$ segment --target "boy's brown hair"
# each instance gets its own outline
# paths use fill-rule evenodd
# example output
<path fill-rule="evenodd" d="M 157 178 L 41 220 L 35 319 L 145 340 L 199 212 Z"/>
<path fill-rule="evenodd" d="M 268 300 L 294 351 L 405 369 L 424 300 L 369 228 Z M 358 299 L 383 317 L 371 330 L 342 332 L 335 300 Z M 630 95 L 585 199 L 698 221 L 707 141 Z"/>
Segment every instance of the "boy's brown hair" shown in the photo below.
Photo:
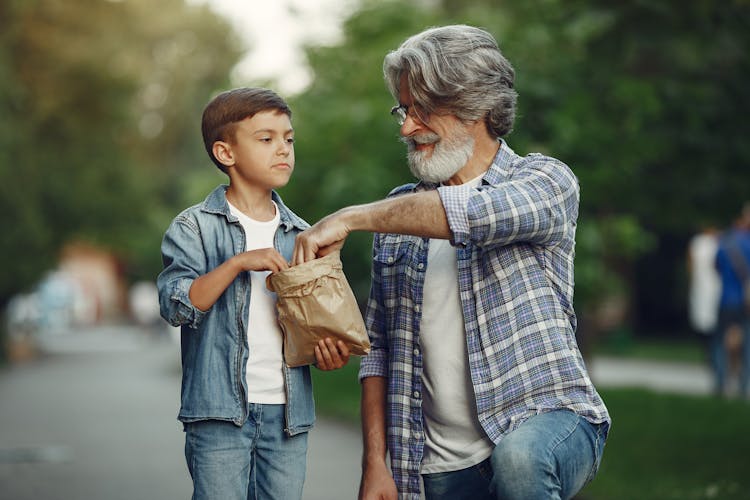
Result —
<path fill-rule="evenodd" d="M 263 88 L 235 88 L 221 93 L 212 99 L 204 109 L 202 117 L 202 134 L 205 148 L 210 158 L 221 171 L 226 173 L 226 167 L 216 159 L 213 153 L 213 144 L 218 141 L 234 142 L 237 123 L 260 112 L 274 110 L 285 114 L 291 118 L 292 112 L 285 100 L 271 90 Z"/>

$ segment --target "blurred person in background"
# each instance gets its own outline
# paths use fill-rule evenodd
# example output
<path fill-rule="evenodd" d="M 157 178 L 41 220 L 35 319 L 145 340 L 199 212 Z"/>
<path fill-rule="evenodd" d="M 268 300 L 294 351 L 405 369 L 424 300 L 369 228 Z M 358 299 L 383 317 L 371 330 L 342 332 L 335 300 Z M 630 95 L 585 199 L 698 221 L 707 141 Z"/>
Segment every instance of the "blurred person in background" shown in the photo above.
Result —
<path fill-rule="evenodd" d="M 515 115 L 514 71 L 489 32 L 463 25 L 430 29 L 410 38 L 384 59 L 385 83 L 398 104 L 390 111 L 400 125 L 400 133 L 407 147 L 410 170 L 421 181 L 394 189 L 387 200 L 340 209 L 297 237 L 294 262 L 305 262 L 340 248 L 350 231 L 375 231 L 371 290 L 365 317 L 373 349 L 361 362 L 364 452 L 360 499 L 420 498 L 420 478 L 428 500 L 572 498 L 594 476 L 599 465 L 610 423 L 609 413 L 589 377 L 575 339 L 576 317 L 572 306 L 574 243 L 580 191 L 576 177 L 564 163 L 541 154 L 517 155 L 502 138 L 511 131 Z"/>
<path fill-rule="evenodd" d="M 158 290 L 155 283 L 148 281 L 140 281 L 133 284 L 128 291 L 129 310 L 132 318 L 136 324 L 156 334 L 162 333 L 166 333 L 166 328 L 160 328 L 164 323 L 160 315 L 160 310 L 158 298 Z"/>
<path fill-rule="evenodd" d="M 296 234 L 309 226 L 285 205 L 275 190 L 288 184 L 295 166 L 294 141 L 290 107 L 279 95 L 267 89 L 241 88 L 223 92 L 210 101 L 203 112 L 202 131 L 206 152 L 218 168 L 229 177 L 229 184 L 216 187 L 202 203 L 186 209 L 174 219 L 165 233 L 161 247 L 164 269 L 157 278 L 161 315 L 172 325 L 181 326 L 182 366 L 182 390 L 179 417 L 186 435 L 185 456 L 194 487 L 193 500 L 297 499 L 301 498 L 306 470 L 307 434 L 315 419 L 310 366 L 290 368 L 283 361 L 282 334 L 276 318 L 276 296 L 265 287 L 267 274 L 289 267 Z M 316 348 L 317 368 L 328 370 L 343 367 L 349 356 L 347 346 L 324 338 Z"/>
<path fill-rule="evenodd" d="M 687 261 L 689 283 L 688 290 L 688 315 L 691 328 L 698 333 L 711 359 L 712 336 L 716 333 L 717 327 L 719 304 L 721 293 L 721 279 L 715 265 L 719 241 L 719 230 L 712 226 L 707 226 L 692 237 L 688 244 Z"/>
<path fill-rule="evenodd" d="M 715 380 L 715 394 L 724 396 L 728 396 L 728 377 L 729 357 L 727 352 L 726 339 L 727 332 L 731 329 L 739 329 L 742 338 L 741 345 L 739 384 L 740 395 L 745 398 L 750 398 L 750 324 L 750 288 L 750 203 L 746 203 L 740 215 L 733 224 L 720 238 L 715 264 L 721 278 L 721 294 L 716 332 L 712 337 L 711 351 Z"/>

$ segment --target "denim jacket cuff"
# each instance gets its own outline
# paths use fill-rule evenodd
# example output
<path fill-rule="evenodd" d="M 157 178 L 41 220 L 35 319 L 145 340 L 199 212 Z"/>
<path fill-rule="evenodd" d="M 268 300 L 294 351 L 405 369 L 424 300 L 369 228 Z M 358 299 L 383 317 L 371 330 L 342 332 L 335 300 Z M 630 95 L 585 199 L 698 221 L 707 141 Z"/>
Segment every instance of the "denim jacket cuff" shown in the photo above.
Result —
<path fill-rule="evenodd" d="M 195 329 L 198 327 L 207 313 L 207 311 L 202 311 L 193 305 L 189 297 L 189 291 L 192 284 L 192 280 L 181 280 L 172 294 L 171 298 L 177 305 L 177 314 L 181 324 L 187 324 L 190 328 Z"/>

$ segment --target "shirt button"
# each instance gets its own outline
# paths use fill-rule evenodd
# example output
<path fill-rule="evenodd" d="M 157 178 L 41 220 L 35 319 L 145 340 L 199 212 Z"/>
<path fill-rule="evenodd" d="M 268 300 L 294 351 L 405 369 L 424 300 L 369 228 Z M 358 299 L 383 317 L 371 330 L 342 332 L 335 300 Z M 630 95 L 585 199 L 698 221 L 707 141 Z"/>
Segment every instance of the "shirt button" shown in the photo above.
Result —
<path fill-rule="evenodd" d="M 420 312 L 420 305 L 416 304 L 418 305 L 415 305 L 415 310 L 416 312 Z"/>
<path fill-rule="evenodd" d="M 420 392 L 416 390 L 414 391 L 413 392 L 413 397 L 415 398 L 419 398 L 420 396 Z"/>
<path fill-rule="evenodd" d="M 416 348 L 413 350 L 413 354 L 416 356 L 418 356 L 420 352 L 418 348 Z"/>
<path fill-rule="evenodd" d="M 417 268 L 421 270 L 422 269 L 424 268 L 424 264 L 423 263 L 419 263 L 417 267 Z"/>
<path fill-rule="evenodd" d="M 387 260 L 388 262 L 389 263 L 393 263 L 394 261 L 394 259 L 391 255 L 390 258 L 389 256 Z"/>

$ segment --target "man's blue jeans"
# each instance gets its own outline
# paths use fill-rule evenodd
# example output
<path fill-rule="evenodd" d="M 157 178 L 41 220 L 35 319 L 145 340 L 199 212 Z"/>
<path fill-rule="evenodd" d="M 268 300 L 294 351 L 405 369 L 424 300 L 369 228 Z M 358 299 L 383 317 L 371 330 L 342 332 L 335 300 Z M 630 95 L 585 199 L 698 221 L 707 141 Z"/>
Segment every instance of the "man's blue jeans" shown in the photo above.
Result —
<path fill-rule="evenodd" d="M 210 420 L 185 424 L 186 439 L 185 452 L 188 467 L 194 486 L 193 500 L 216 500 L 301 499 L 306 468 L 307 432 L 290 437 L 284 433 L 284 405 L 249 404 L 250 414 L 243 427 L 238 427 L 231 422 Z"/>
<path fill-rule="evenodd" d="M 595 475 L 599 467 L 608 430 L 608 424 L 594 425 L 570 411 L 562 410 L 538 414 L 532 417 L 502 439 L 488 459 L 478 465 L 457 471 L 422 475 L 427 500 L 482 500 L 486 499 L 529 500 L 569 499 L 581 490 Z"/>

